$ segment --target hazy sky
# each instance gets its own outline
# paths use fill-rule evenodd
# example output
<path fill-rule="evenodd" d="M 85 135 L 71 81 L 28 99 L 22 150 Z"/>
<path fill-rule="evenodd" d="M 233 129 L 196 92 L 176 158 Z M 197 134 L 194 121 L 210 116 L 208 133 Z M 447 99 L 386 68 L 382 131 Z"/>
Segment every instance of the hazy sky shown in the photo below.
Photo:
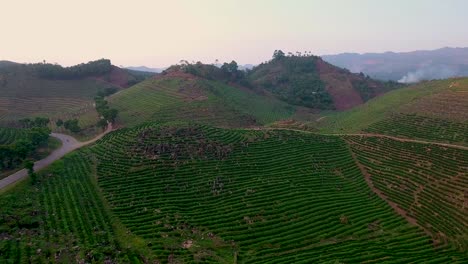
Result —
<path fill-rule="evenodd" d="M 446 46 L 468 47 L 468 0 L 169 0 L 8 0 L 0 0 L 1 11 L 0 18 L 1 31 L 0 48 L 0 60 L 9 60 L 21 62 L 35 62 L 44 60 L 69 65 L 101 58 L 110 58 L 115 65 L 131 65 L 164 66 L 176 63 L 183 59 L 213 63 L 217 58 L 221 61 L 235 60 L 242 64 L 251 63 L 255 64 L 269 59 L 276 48 L 285 51 L 310 51 L 318 55 L 346 52 L 362 52 L 407 51 L 419 49 L 433 49 Z"/>

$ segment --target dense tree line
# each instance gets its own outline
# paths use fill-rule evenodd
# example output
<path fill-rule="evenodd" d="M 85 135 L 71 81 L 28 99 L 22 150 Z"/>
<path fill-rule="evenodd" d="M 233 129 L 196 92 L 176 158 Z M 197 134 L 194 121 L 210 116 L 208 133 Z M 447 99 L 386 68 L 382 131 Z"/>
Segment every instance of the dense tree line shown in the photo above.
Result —
<path fill-rule="evenodd" d="M 232 61 L 229 63 L 224 63 L 219 67 L 216 65 L 204 64 L 200 62 L 192 63 L 185 60 L 182 60 L 180 65 L 173 66 L 167 70 L 167 72 L 180 70 L 198 77 L 210 80 L 216 80 L 225 82 L 230 83 L 237 83 L 241 84 L 245 86 L 249 86 L 246 77 L 246 72 L 239 69 L 236 61 Z"/>
<path fill-rule="evenodd" d="M 12 169 L 18 166 L 39 147 L 47 143 L 50 133 L 50 129 L 46 127 L 33 127 L 27 129 L 27 136 L 11 144 L 5 145 L 0 145 L 0 170 L 8 169 Z"/>
<path fill-rule="evenodd" d="M 104 96 L 100 95 L 99 95 L 95 97 L 95 106 L 96 110 L 100 116 L 101 118 L 97 125 L 100 127 L 104 128 L 106 127 L 108 123 L 114 123 L 116 119 L 118 114 L 118 110 L 114 108 L 110 108 L 107 101 L 106 101 Z"/>
<path fill-rule="evenodd" d="M 69 67 L 63 67 L 59 65 L 55 64 L 45 63 L 33 64 L 39 77 L 49 79 L 76 79 L 86 77 L 95 76 L 99 76 L 108 73 L 112 70 L 112 65 L 110 60 L 104 59 L 93 61 L 86 63 L 84 63 Z"/>

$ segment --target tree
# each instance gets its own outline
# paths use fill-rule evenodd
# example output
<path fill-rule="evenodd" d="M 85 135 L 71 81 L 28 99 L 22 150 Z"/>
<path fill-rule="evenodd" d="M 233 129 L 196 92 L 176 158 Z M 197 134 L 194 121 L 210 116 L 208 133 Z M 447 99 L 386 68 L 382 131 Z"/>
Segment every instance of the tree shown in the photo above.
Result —
<path fill-rule="evenodd" d="M 56 126 L 59 127 L 63 126 L 63 122 L 64 124 L 63 120 L 59 119 L 56 121 Z"/>
<path fill-rule="evenodd" d="M 274 60 L 278 60 L 284 57 L 285 57 L 285 53 L 281 50 L 275 50 L 273 54 L 273 58 Z"/>
<path fill-rule="evenodd" d="M 32 180 L 32 184 L 35 184 L 37 181 L 37 176 L 34 171 L 34 162 L 30 160 L 26 160 L 24 163 L 24 167 L 28 170 L 28 174 L 31 178 Z"/>
<path fill-rule="evenodd" d="M 81 131 L 81 129 L 78 124 L 78 120 L 76 119 L 72 119 L 74 120 L 68 120 L 64 122 L 64 127 L 74 133 L 77 133 Z"/>
<path fill-rule="evenodd" d="M 103 112 L 103 118 L 109 122 L 114 123 L 116 118 L 118 114 L 118 110 L 113 108 L 111 109 L 107 109 L 107 110 Z"/>

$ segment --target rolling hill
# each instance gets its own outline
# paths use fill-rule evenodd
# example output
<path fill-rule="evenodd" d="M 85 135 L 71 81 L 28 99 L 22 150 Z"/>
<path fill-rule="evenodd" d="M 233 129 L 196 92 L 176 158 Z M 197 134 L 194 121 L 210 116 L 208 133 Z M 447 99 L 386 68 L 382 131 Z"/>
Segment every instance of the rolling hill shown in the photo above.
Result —
<path fill-rule="evenodd" d="M 409 138 L 416 138 L 451 143 L 468 144 L 468 78 L 457 78 L 445 80 L 425 82 L 409 87 L 390 92 L 383 96 L 374 99 L 361 106 L 345 112 L 328 114 L 313 125 L 323 133 L 350 133 L 365 132 L 397 136 Z"/>
<path fill-rule="evenodd" d="M 290 117 L 295 111 L 294 107 L 272 97 L 258 95 L 252 91 L 232 86 L 220 81 L 201 78 L 191 74 L 176 71 L 166 73 L 155 78 L 150 79 L 114 95 L 109 98 L 110 105 L 119 110 L 119 123 L 129 126 L 150 121 L 164 122 L 177 120 L 196 121 L 224 127 L 245 127 L 262 125 Z"/>
<path fill-rule="evenodd" d="M 137 75 L 129 71 L 121 69 L 110 64 L 109 60 L 100 60 L 66 68 L 57 65 L 47 64 L 21 64 L 3 61 L 0 65 L 0 123 L 8 124 L 26 117 L 44 116 L 54 120 L 59 118 L 69 119 L 87 115 L 88 119 L 82 118 L 82 126 L 94 124 L 98 118 L 93 106 L 93 98 L 99 91 L 114 90 L 121 90 L 146 78 L 141 73 Z"/>
<path fill-rule="evenodd" d="M 261 64 L 255 67 L 249 72 L 247 77 L 252 87 L 266 89 L 286 102 L 296 105 L 323 110 L 346 110 L 362 104 L 372 98 L 381 95 L 386 92 L 400 87 L 398 84 L 390 82 L 385 83 L 373 80 L 368 77 L 361 74 L 353 74 L 346 69 L 338 68 L 324 61 L 320 57 L 312 56 L 301 56 L 291 55 L 287 56 L 280 51 L 276 51 L 273 59 L 266 63 Z"/>
<path fill-rule="evenodd" d="M 416 143 L 399 143 L 392 140 L 381 142 L 372 138 L 329 136 L 286 130 L 267 131 L 217 128 L 191 123 L 179 122 L 170 124 L 151 123 L 110 133 L 94 145 L 67 156 L 42 173 L 38 184 L 31 186 L 26 183 L 12 191 L 0 196 L 1 259 L 16 262 L 48 262 L 52 259 L 60 264 L 72 261 L 95 262 L 143 263 L 147 262 L 180 263 L 202 262 L 206 263 L 377 262 L 382 263 L 417 262 L 463 263 L 467 261 L 465 220 L 461 197 L 466 184 L 466 150 L 447 149 Z M 407 172 L 403 174 L 387 173 L 389 167 L 392 172 Z M 427 178 L 429 171 L 438 172 Z"/>
<path fill-rule="evenodd" d="M 468 261 L 466 194 L 468 179 L 468 77 L 426 82 L 401 88 L 393 83 L 384 83 L 332 66 L 315 56 L 285 56 L 277 51 L 274 59 L 247 72 L 240 71 L 235 61 L 218 66 L 199 63 L 176 65 L 157 75 L 106 97 L 109 106 L 118 110 L 116 128 L 95 143 L 71 153 L 39 173 L 35 184 L 28 179 L 0 195 L 0 262 L 25 263 L 315 263 L 464 263 Z M 95 82 L 80 93 L 71 86 L 66 90 L 55 89 L 64 98 L 79 96 L 90 99 L 100 88 L 95 83 L 116 87 L 109 78 L 94 75 L 83 78 L 84 71 L 74 68 L 65 70 L 51 66 L 34 78 L 40 81 L 65 84 L 81 81 Z M 0 142 L 13 142 L 22 136 L 13 129 L 2 129 L 0 133 Z M 33 98 L 41 97 L 35 89 L 24 90 Z M 7 63 L 8 68 L 20 66 Z"/>
<path fill-rule="evenodd" d="M 346 111 L 315 112 L 299 111 L 293 116 L 287 120 L 283 120 L 270 125 L 273 127 L 305 130 L 329 134 L 354 134 L 359 133 L 378 134 L 431 141 L 466 145 L 468 141 L 467 135 L 468 131 L 468 78 L 453 78 L 455 79 L 440 80 L 424 82 L 389 92 L 382 96 L 370 100 L 362 105 Z"/>

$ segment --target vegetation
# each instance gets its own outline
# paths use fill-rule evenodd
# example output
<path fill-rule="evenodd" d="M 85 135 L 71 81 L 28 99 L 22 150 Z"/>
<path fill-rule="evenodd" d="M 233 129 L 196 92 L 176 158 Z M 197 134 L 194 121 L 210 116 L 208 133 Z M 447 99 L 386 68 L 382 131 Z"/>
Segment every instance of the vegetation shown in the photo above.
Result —
<path fill-rule="evenodd" d="M 371 133 L 392 135 L 401 137 L 412 138 L 426 139 L 438 142 L 456 143 L 461 145 L 468 144 L 468 122 L 461 123 L 449 121 L 445 119 L 433 118 L 423 116 L 419 116 L 414 114 L 410 115 L 401 114 L 397 114 L 378 122 L 375 123 L 363 130 Z"/>
<path fill-rule="evenodd" d="M 47 144 L 50 132 L 49 128 L 38 127 L 34 127 L 29 129 L 20 129 L 0 128 L 0 171 L 11 170 L 21 165 L 26 158 L 32 155 L 35 150 L 39 147 Z"/>
<path fill-rule="evenodd" d="M 128 71 L 111 65 L 108 60 L 100 60 L 65 68 L 58 65 L 45 63 L 35 64 L 10 64 L 0 68 L 0 122 L 2 126 L 9 126 L 13 125 L 23 118 L 33 118 L 39 116 L 48 116 L 54 124 L 59 119 L 65 120 L 78 119 L 82 128 L 93 127 L 100 119 L 93 106 L 93 98 L 98 93 L 104 96 L 109 95 L 146 79 L 151 75 Z"/>
<path fill-rule="evenodd" d="M 63 127 L 73 133 L 77 133 L 81 131 L 81 129 L 78 123 L 78 119 L 71 119 L 73 120 L 68 120 L 64 122 L 63 123 Z"/>
<path fill-rule="evenodd" d="M 243 127 L 258 124 L 265 124 L 291 116 L 294 112 L 294 108 L 276 99 L 256 94 L 248 90 L 244 90 L 219 82 L 207 80 L 177 78 L 172 77 L 148 80 L 109 98 L 109 105 L 119 111 L 118 121 L 128 125 L 140 124 L 149 121 L 155 121 L 164 122 L 176 120 L 196 120 L 210 124 L 232 127 Z"/>
<path fill-rule="evenodd" d="M 278 262 L 322 261 L 358 262 L 386 260 L 407 262 L 418 261 L 462 262 L 467 259 L 463 254 L 441 245 L 434 249 L 424 231 L 407 223 L 405 219 L 395 214 L 391 207 L 368 188 L 344 141 L 338 137 L 283 131 L 261 131 L 227 130 L 195 125 L 180 124 L 176 125 L 147 125 L 132 129 L 119 130 L 107 136 L 90 150 L 97 162 L 98 183 L 112 210 L 133 234 L 141 237 L 160 261 L 193 262 Z M 367 254 L 355 254 L 357 250 Z"/>
<path fill-rule="evenodd" d="M 96 96 L 95 99 L 95 107 L 101 118 L 100 123 L 103 124 L 107 124 L 103 126 L 101 124 L 100 126 L 104 127 L 109 123 L 114 123 L 117 117 L 118 111 L 118 110 L 114 108 L 109 108 L 108 103 L 103 96 Z"/>
<path fill-rule="evenodd" d="M 262 64 L 254 68 L 249 75 L 249 79 L 253 86 L 258 86 L 271 92 L 283 100 L 294 105 L 298 105 L 321 109 L 334 109 L 332 98 L 326 90 L 325 84 L 320 78 L 317 68 L 316 61 L 319 57 L 311 56 L 286 56 L 280 51 L 276 51 L 272 60 L 267 63 Z"/>
<path fill-rule="evenodd" d="M 468 232 L 467 227 L 466 196 L 467 184 L 468 151 L 424 144 L 401 142 L 383 138 L 374 138 L 348 137 L 352 150 L 356 154 L 359 161 L 365 168 L 374 186 L 378 189 L 391 201 L 395 203 L 411 217 L 432 236 L 435 243 L 442 244 L 450 242 L 456 247 L 465 252 L 468 250 Z"/>
<path fill-rule="evenodd" d="M 55 64 L 45 63 L 33 64 L 40 78 L 55 79 L 78 79 L 86 77 L 105 75 L 111 71 L 112 67 L 110 60 L 104 59 L 99 60 L 93 61 L 69 67 L 63 67 L 59 65 Z"/>
<path fill-rule="evenodd" d="M 349 111 L 325 115 L 320 122 L 313 122 L 311 126 L 317 128 L 320 132 L 331 133 L 354 133 L 358 132 L 389 135 L 393 136 L 464 145 L 468 144 L 468 126 L 466 113 L 468 113 L 468 78 L 426 82 L 390 92 L 383 96 L 371 100 L 365 104 Z"/>
<path fill-rule="evenodd" d="M 75 153 L 54 164 L 45 171 L 38 174 L 36 186 L 30 187 L 26 182 L 13 190 L 0 196 L 0 233 L 2 237 L 0 241 L 0 262 L 5 263 L 121 263 L 143 263 L 143 259 L 135 252 L 137 243 L 120 228 L 117 222 L 108 211 L 95 186 L 91 163 L 82 153 Z M 125 240 L 116 240 L 119 235 Z"/>

